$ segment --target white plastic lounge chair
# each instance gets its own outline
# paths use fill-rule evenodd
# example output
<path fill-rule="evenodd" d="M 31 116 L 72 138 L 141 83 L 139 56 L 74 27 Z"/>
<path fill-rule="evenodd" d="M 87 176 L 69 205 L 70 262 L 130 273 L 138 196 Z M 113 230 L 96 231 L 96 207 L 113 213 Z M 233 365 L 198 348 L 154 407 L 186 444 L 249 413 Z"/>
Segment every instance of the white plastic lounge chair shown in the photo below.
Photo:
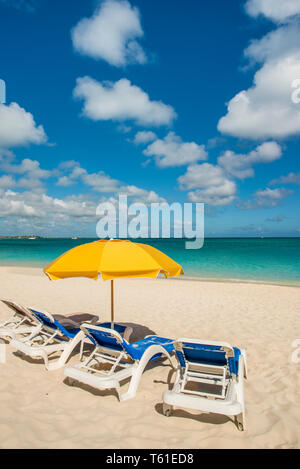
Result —
<path fill-rule="evenodd" d="M 215 342 L 182 338 L 176 341 L 174 345 L 178 362 L 178 367 L 173 388 L 163 393 L 163 413 L 167 416 L 171 415 L 174 407 L 197 410 L 206 413 L 214 413 L 229 416 L 235 416 L 235 421 L 240 432 L 245 429 L 244 378 L 247 374 L 246 354 L 244 350 L 236 348 L 224 342 Z"/>
<path fill-rule="evenodd" d="M 21 340 L 30 339 L 40 331 L 43 325 L 37 317 L 33 314 L 32 309 L 19 304 L 11 300 L 3 299 L 1 301 L 13 311 L 13 315 L 7 320 L 0 324 L 0 337 L 4 337 L 8 339 L 17 339 Z M 52 315 L 53 318 L 60 322 L 60 324 L 66 328 L 79 328 L 82 323 L 91 322 L 89 323 L 96 324 L 99 320 L 98 316 L 86 313 L 78 313 L 76 314 L 66 315 L 66 316 L 58 314 Z"/>
<path fill-rule="evenodd" d="M 42 326 L 29 309 L 15 302 L 10 300 L 2 299 L 1 301 L 13 311 L 12 316 L 7 320 L 1 323 L 0 324 L 0 337 L 8 339 L 19 338 L 19 340 L 24 340 L 24 338 L 30 338 L 34 335 L 40 330 Z"/>
<path fill-rule="evenodd" d="M 9 343 L 20 352 L 32 358 L 43 358 L 47 370 L 56 370 L 64 366 L 67 361 L 74 350 L 79 343 L 81 344 L 80 351 L 80 360 L 82 357 L 84 344 L 91 343 L 80 328 L 80 324 L 76 323 L 68 318 L 64 318 L 64 323 L 56 319 L 49 313 L 45 311 L 38 311 L 30 308 L 30 310 L 43 327 L 39 331 L 28 339 L 23 341 L 14 339 Z M 115 325 L 117 327 L 129 336 L 132 329 L 125 326 Z M 55 353 L 59 353 L 59 358 L 50 362 L 49 360 Z"/>
<path fill-rule="evenodd" d="M 170 354 L 173 350 L 173 340 L 155 336 L 150 336 L 131 344 L 125 339 L 115 330 L 84 324 L 81 328 L 86 337 L 90 339 L 94 344 L 95 348 L 91 355 L 84 361 L 73 366 L 68 366 L 64 368 L 64 375 L 69 378 L 70 385 L 77 381 L 83 383 L 100 390 L 111 389 L 115 389 L 118 395 L 120 401 L 125 401 L 134 397 L 136 393 L 143 371 L 149 362 L 164 355 L 169 359 L 172 367 L 172 363 L 170 359 Z M 130 378 L 130 381 L 127 393 L 121 394 L 120 384 L 125 380 Z"/>

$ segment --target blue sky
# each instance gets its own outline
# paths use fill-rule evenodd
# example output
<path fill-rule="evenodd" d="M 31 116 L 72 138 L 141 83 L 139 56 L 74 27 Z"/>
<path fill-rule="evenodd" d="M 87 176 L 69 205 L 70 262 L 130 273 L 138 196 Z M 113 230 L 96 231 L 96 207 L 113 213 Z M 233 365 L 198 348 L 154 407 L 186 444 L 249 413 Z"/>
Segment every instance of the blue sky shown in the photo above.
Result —
<path fill-rule="evenodd" d="M 95 208 L 99 202 L 116 199 L 120 193 L 128 194 L 130 202 L 204 202 L 206 206 L 206 236 L 300 236 L 299 207 L 300 165 L 299 161 L 300 107 L 295 80 L 300 79 L 299 24 L 300 0 L 252 0 L 230 3 L 219 0 L 209 2 L 170 0 L 159 2 L 143 0 L 72 1 L 72 9 L 68 0 L 0 0 L 0 75 L 7 87 L 6 102 L 0 105 L 0 234 L 83 235 L 95 236 Z"/>

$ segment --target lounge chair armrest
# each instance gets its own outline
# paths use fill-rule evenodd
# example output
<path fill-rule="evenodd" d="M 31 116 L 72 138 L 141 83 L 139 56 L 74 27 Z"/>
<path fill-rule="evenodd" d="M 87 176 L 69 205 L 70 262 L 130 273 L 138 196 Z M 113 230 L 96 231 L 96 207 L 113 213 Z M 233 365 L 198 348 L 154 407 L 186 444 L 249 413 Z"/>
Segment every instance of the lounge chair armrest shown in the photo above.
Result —
<path fill-rule="evenodd" d="M 241 353 L 243 360 L 244 376 L 245 379 L 249 378 L 248 377 L 248 371 L 247 358 L 246 351 L 245 349 L 241 349 Z"/>

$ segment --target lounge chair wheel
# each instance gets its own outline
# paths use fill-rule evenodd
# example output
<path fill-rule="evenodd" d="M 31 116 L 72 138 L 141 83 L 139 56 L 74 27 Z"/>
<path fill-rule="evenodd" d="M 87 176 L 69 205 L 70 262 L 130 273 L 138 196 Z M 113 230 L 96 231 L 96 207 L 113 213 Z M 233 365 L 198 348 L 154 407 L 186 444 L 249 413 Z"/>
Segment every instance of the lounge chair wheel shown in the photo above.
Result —
<path fill-rule="evenodd" d="M 75 381 L 73 379 L 69 378 L 68 377 L 68 382 L 70 386 L 75 386 Z"/>
<path fill-rule="evenodd" d="M 163 412 L 164 416 L 168 417 L 172 416 L 173 410 L 171 407 L 167 406 L 164 403 L 163 408 Z"/>
<path fill-rule="evenodd" d="M 238 430 L 242 432 L 243 430 L 244 432 L 244 427 L 242 423 L 238 423 L 237 426 Z"/>
<path fill-rule="evenodd" d="M 238 430 L 242 432 L 245 430 L 244 425 L 239 419 L 240 418 L 236 417 L 235 420 L 236 425 Z"/>

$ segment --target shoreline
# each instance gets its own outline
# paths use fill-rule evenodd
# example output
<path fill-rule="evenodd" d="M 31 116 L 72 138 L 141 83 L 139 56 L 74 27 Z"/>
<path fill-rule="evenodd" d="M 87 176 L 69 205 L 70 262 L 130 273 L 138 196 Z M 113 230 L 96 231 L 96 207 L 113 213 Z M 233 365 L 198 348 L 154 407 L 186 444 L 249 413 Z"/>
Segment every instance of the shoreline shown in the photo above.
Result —
<path fill-rule="evenodd" d="M 300 288 L 300 283 L 295 282 L 279 281 L 258 280 L 246 279 L 232 278 L 210 277 L 200 277 L 194 276 L 185 275 L 178 277 L 170 277 L 169 280 L 183 281 L 217 283 L 241 284 L 262 285 L 285 287 Z M 43 268 L 35 265 L 31 265 L 9 264 L 5 265 L 0 264 L 0 269 L 4 268 L 7 269 L 11 268 L 24 269 L 32 269 L 39 270 L 42 274 Z"/>

